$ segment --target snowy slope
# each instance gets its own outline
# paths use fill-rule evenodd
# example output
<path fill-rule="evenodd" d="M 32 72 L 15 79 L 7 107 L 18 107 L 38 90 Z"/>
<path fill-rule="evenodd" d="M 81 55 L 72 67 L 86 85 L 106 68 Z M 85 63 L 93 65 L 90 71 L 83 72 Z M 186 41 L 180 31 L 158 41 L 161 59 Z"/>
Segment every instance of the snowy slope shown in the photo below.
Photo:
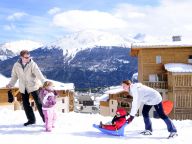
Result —
<path fill-rule="evenodd" d="M 129 47 L 131 46 L 131 42 L 133 42 L 137 41 L 131 38 L 126 38 L 119 35 L 114 34 L 106 32 L 101 31 L 89 30 L 85 30 L 87 31 L 82 31 L 74 33 L 67 35 L 60 39 L 56 41 L 51 43 L 44 47 L 52 48 L 55 47 L 63 49 L 63 54 L 65 55 L 74 57 L 78 51 L 79 52 L 80 50 L 84 50 L 88 48 L 92 48 L 98 46 L 116 46 Z"/>
<path fill-rule="evenodd" d="M 169 134 L 163 121 L 159 119 L 152 119 L 153 127 L 154 131 L 152 136 L 145 136 L 138 134 L 144 129 L 143 118 L 141 117 L 136 117 L 133 122 L 126 127 L 125 132 L 125 136 L 120 137 L 116 136 L 111 136 L 104 134 L 100 132 L 96 129 L 92 127 L 92 123 L 99 123 L 99 121 L 105 122 L 110 121 L 113 117 L 104 117 L 98 114 L 92 114 L 68 113 L 61 113 L 57 112 L 57 117 L 56 126 L 52 132 L 44 132 L 44 125 L 37 111 L 35 113 L 37 120 L 36 124 L 26 127 L 23 126 L 23 124 L 26 120 L 25 115 L 23 110 L 14 111 L 6 109 L 1 106 L 0 109 L 0 117 L 1 115 L 0 124 L 0 140 L 2 144 L 24 144 L 22 143 L 31 144 L 53 144 L 57 143 L 76 144 L 187 144 L 191 143 L 192 120 L 188 120 L 178 121 L 172 120 L 177 127 L 179 136 L 173 139 L 166 139 Z"/>

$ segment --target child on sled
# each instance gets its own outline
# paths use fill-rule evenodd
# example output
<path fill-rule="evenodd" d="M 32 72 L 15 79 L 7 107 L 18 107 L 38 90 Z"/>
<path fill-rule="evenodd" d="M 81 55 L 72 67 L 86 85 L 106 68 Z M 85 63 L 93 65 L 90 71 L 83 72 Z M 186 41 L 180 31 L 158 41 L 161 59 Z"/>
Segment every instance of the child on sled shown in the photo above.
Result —
<path fill-rule="evenodd" d="M 45 120 L 45 127 L 47 132 L 51 132 L 52 128 L 56 127 L 54 125 L 56 119 L 56 115 L 55 108 L 57 92 L 53 89 L 53 83 L 49 81 L 46 81 L 44 84 L 42 89 L 40 89 L 39 97 L 41 101 L 42 105 L 42 108 Z"/>
<path fill-rule="evenodd" d="M 100 127 L 104 129 L 111 130 L 117 130 L 121 128 L 126 122 L 126 117 L 127 113 L 126 113 L 125 109 L 121 108 L 118 108 L 116 112 L 116 114 L 113 119 L 112 118 L 111 124 L 102 124 L 102 122 L 100 122 Z"/>

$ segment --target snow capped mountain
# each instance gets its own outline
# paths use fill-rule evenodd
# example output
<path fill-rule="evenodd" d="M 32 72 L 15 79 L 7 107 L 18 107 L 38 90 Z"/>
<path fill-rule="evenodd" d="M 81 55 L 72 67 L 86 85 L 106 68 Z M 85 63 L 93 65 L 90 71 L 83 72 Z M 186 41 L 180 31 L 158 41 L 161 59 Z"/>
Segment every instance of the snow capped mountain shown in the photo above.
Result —
<path fill-rule="evenodd" d="M 50 43 L 32 51 L 30 53 L 33 58 L 37 63 L 45 76 L 51 79 L 63 82 L 70 82 L 74 83 L 76 88 L 89 88 L 104 87 L 119 84 L 122 80 L 131 78 L 133 73 L 137 72 L 137 59 L 129 56 L 131 43 L 135 41 L 134 39 L 127 37 L 120 36 L 115 34 L 105 32 L 95 31 L 88 30 L 90 31 L 83 31 L 64 36 L 64 37 L 52 43 Z M 10 78 L 11 72 L 11 68 L 14 63 L 18 58 L 18 56 L 7 60 L 0 62 L 0 73 Z"/>
<path fill-rule="evenodd" d="M 43 45 L 38 42 L 33 41 L 29 40 L 19 40 L 21 41 L 16 41 L 8 43 L 6 43 L 1 46 L 3 50 L 4 49 L 7 49 L 17 54 L 21 51 L 21 50 L 26 49 L 30 51 L 40 47 Z"/>
<path fill-rule="evenodd" d="M 45 46 L 47 48 L 57 47 L 62 49 L 63 51 L 63 55 L 68 56 L 74 57 L 75 56 L 77 52 L 90 48 L 102 46 L 115 46 L 126 47 L 130 47 L 132 42 L 134 42 L 134 39 L 130 38 L 126 38 L 119 35 L 101 31 L 89 30 L 85 31 L 82 31 L 67 35 L 64 37 L 56 41 Z"/>
<path fill-rule="evenodd" d="M 0 44 L 0 62 L 1 60 L 5 60 L 7 59 L 15 56 L 18 55 L 21 50 L 26 49 L 30 51 L 31 51 L 38 48 L 42 46 L 42 44 L 41 43 L 29 40 L 19 40 L 21 41 L 16 41 L 4 43 L 5 44 Z"/>

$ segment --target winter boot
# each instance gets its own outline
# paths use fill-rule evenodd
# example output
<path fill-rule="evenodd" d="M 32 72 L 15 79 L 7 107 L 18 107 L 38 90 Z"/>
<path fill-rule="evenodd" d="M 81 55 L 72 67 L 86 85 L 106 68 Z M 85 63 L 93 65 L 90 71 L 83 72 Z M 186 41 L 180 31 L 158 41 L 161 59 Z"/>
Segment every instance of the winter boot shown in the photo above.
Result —
<path fill-rule="evenodd" d="M 103 125 L 101 120 L 100 123 L 99 127 L 102 128 Z"/>
<path fill-rule="evenodd" d="M 152 135 L 152 132 L 149 130 L 145 130 L 139 134 L 146 135 Z"/>
<path fill-rule="evenodd" d="M 170 136 L 169 134 L 168 139 L 170 138 L 174 138 L 174 137 L 178 136 L 177 132 L 170 132 Z"/>
<path fill-rule="evenodd" d="M 26 126 L 30 125 L 35 124 L 35 121 L 29 121 L 25 123 L 24 122 L 24 126 Z"/>

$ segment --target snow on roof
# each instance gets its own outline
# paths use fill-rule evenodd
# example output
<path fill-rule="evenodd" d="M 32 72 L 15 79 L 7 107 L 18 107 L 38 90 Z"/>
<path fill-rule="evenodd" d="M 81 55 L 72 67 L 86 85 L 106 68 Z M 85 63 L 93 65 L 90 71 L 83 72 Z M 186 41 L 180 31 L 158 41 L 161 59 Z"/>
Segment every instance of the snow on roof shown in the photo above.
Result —
<path fill-rule="evenodd" d="M 164 65 L 166 70 L 170 72 L 192 72 L 192 65 L 190 64 L 176 63 L 169 63 Z"/>
<path fill-rule="evenodd" d="M 96 100 L 97 102 L 102 101 L 107 101 L 109 98 L 109 94 L 104 94 L 101 96 L 96 98 Z"/>
<path fill-rule="evenodd" d="M 48 79 L 46 80 L 53 82 L 54 88 L 54 89 L 59 90 L 74 90 L 74 83 L 64 83 L 52 80 Z"/>
<path fill-rule="evenodd" d="M 120 92 L 124 91 L 122 87 L 123 86 L 116 86 L 114 87 L 110 87 L 110 90 L 105 91 L 105 93 L 110 94 L 116 94 Z"/>
<path fill-rule="evenodd" d="M 10 78 L 5 77 L 4 75 L 0 74 L 0 88 L 5 88 L 8 83 L 9 83 L 10 79 Z M 18 80 L 17 83 L 16 82 L 15 87 L 18 87 Z"/>
<path fill-rule="evenodd" d="M 0 75 L 0 88 L 3 87 L 5 87 L 8 82 L 8 78 L 7 78 L 1 74 Z"/>
<path fill-rule="evenodd" d="M 88 95 L 81 95 L 83 96 L 79 96 L 78 99 L 80 101 L 92 101 L 91 97 Z"/>
<path fill-rule="evenodd" d="M 181 41 L 177 41 L 179 42 L 159 42 L 145 43 L 132 43 L 131 48 L 167 48 L 171 47 L 169 48 L 176 47 L 192 47 L 192 42 L 186 42 L 188 43 Z"/>
<path fill-rule="evenodd" d="M 95 100 L 100 101 L 107 101 L 109 98 L 109 94 L 116 94 L 120 92 L 123 92 L 124 91 L 122 87 L 123 86 L 114 86 L 109 88 L 111 89 L 104 92 L 106 93 L 104 94 L 100 97 L 99 97 Z"/>
<path fill-rule="evenodd" d="M 74 84 L 72 83 L 64 83 L 48 79 L 46 80 L 53 82 L 54 88 L 54 89 L 59 90 L 72 90 L 73 92 L 74 88 Z M 4 87 L 9 83 L 10 79 L 10 78 L 5 77 L 4 75 L 0 74 L 0 88 L 3 88 Z M 19 87 L 18 82 L 18 80 L 15 86 L 15 87 Z"/>

